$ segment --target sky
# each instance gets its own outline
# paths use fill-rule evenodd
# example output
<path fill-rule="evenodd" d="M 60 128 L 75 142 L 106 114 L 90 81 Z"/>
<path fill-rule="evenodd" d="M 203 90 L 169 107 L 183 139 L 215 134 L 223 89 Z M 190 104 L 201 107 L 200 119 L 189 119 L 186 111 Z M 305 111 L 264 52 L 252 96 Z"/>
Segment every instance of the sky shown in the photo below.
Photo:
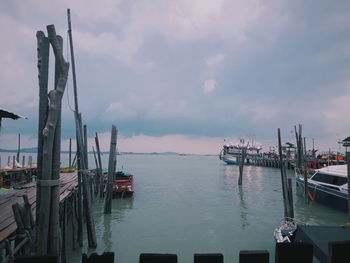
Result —
<path fill-rule="evenodd" d="M 154 152 L 173 151 L 181 153 L 216 154 L 221 150 L 224 140 L 235 142 L 242 137 L 260 144 L 266 149 L 277 144 L 277 128 L 281 128 L 283 140 L 295 142 L 294 125 L 302 124 L 308 148 L 312 147 L 312 139 L 319 150 L 338 149 L 338 141 L 350 135 L 350 1 L 297 0 L 293 1 L 223 0 L 152 0 L 50 1 L 38 0 L 18 1 L 0 1 L 0 31 L 2 35 L 0 46 L 0 107 L 27 117 L 19 120 L 3 119 L 0 137 L 0 148 L 15 149 L 17 145 L 16 134 L 21 133 L 22 147 L 35 147 L 37 143 L 39 89 L 38 84 L 36 31 L 46 31 L 46 25 L 55 24 L 56 32 L 64 38 L 64 57 L 70 62 L 67 31 L 67 7 L 71 9 L 74 49 L 76 65 L 79 107 L 84 123 L 88 126 L 89 146 L 91 150 L 95 133 L 99 133 L 103 151 L 109 149 L 111 125 L 118 126 L 118 150 L 124 152 Z M 73 85 L 71 70 L 62 103 L 62 149 L 68 149 L 68 139 L 75 137 Z M 50 82 L 49 89 L 53 89 L 54 56 L 51 50 L 50 61 Z"/>

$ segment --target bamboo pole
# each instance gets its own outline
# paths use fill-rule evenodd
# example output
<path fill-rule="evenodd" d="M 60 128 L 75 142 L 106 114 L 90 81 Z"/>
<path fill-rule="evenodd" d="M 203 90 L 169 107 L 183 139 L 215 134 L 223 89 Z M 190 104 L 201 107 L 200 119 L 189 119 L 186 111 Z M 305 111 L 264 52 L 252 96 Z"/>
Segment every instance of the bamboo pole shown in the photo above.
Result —
<path fill-rule="evenodd" d="M 102 170 L 102 166 L 101 155 L 100 151 L 99 140 L 97 132 L 96 131 L 95 141 L 97 154 L 98 162 L 98 180 L 99 188 L 98 186 L 100 193 L 100 197 L 103 197 L 103 185 Z"/>
<path fill-rule="evenodd" d="M 112 125 L 111 136 L 110 150 L 109 155 L 108 174 L 107 189 L 106 193 L 105 202 L 104 213 L 106 214 L 110 214 L 111 212 L 112 192 L 112 182 L 114 177 L 115 171 L 115 165 L 116 151 L 117 135 L 117 131 L 116 126 Z"/>

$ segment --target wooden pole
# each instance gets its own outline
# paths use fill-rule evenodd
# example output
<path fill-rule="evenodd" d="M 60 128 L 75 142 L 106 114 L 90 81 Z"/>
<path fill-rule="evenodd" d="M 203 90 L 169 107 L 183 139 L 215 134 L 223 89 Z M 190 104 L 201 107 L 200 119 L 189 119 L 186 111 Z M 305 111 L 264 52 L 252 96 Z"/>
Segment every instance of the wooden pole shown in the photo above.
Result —
<path fill-rule="evenodd" d="M 57 196 L 57 189 L 60 182 L 52 176 L 54 165 L 56 161 L 53 156 L 55 133 L 56 126 L 60 116 L 62 98 L 66 85 L 68 74 L 69 64 L 64 59 L 60 45 L 60 41 L 57 36 L 54 25 L 49 25 L 47 28 L 49 40 L 53 49 L 59 73 L 56 88 L 49 93 L 50 104 L 46 124 L 42 132 L 43 140 L 43 159 L 46 161 L 42 163 L 42 177 L 39 182 L 41 187 L 40 199 L 41 205 L 39 213 L 38 234 L 38 240 L 37 247 L 39 255 L 46 255 L 48 252 L 58 256 L 59 248 L 56 237 L 59 237 L 59 229 L 56 224 L 50 226 L 50 217 L 59 216 L 51 209 L 55 209 L 51 204 L 60 200 L 53 200 L 52 197 Z M 50 211 L 50 216 L 48 216 L 48 211 Z M 51 240 L 49 239 L 49 232 Z"/>
<path fill-rule="evenodd" d="M 104 213 L 106 214 L 110 214 L 111 212 L 112 192 L 112 184 L 115 172 L 115 168 L 114 161 L 116 157 L 116 145 L 117 131 L 116 126 L 112 125 L 111 136 L 110 150 L 109 154 L 108 175 L 107 188 L 105 200 L 105 204 Z"/>
<path fill-rule="evenodd" d="M 94 248 L 97 246 L 94 221 L 92 214 L 90 193 L 89 195 L 87 180 L 87 168 L 88 170 L 87 161 L 87 157 L 84 150 L 84 144 L 82 131 L 81 118 L 78 107 L 78 103 L 77 86 L 75 66 L 74 54 L 72 34 L 71 24 L 70 9 L 67 9 L 68 25 L 68 33 L 69 37 L 71 54 L 72 64 L 73 86 L 74 90 L 75 112 L 75 117 L 77 136 L 77 150 L 78 158 L 81 164 L 79 170 L 84 170 L 80 177 L 82 178 L 83 194 L 85 199 L 86 219 L 86 223 L 88 238 L 88 244 L 90 248 Z M 79 242 L 82 247 L 82 230 L 80 227 L 79 236 Z M 81 189 L 80 192 L 79 197 L 80 206 L 78 202 L 78 207 L 81 206 Z M 83 209 L 78 208 L 80 214 Z M 82 214 L 80 218 L 79 220 L 82 220 Z M 79 222 L 82 223 L 82 221 Z"/>
<path fill-rule="evenodd" d="M 242 147 L 240 156 L 239 167 L 239 174 L 238 185 L 242 185 L 243 170 L 244 164 L 244 163 L 246 156 L 247 147 Z"/>
<path fill-rule="evenodd" d="M 89 166 L 88 165 L 88 144 L 87 129 L 87 125 L 84 125 L 83 127 L 84 131 L 83 129 L 84 133 L 84 147 L 85 161 L 86 168 L 87 170 Z"/>
<path fill-rule="evenodd" d="M 347 176 L 348 192 L 348 221 L 347 225 L 350 226 L 350 152 L 346 152 L 347 168 Z"/>
<path fill-rule="evenodd" d="M 72 146 L 72 140 L 70 137 L 69 142 L 69 167 L 72 167 L 71 157 L 72 149 L 71 150 Z"/>
<path fill-rule="evenodd" d="M 74 112 L 76 127 L 76 131 L 77 149 L 76 151 L 78 167 L 78 205 L 78 237 L 79 245 L 82 246 L 83 244 L 82 239 L 83 235 L 82 224 L 83 226 L 82 199 L 82 179 L 83 175 L 81 171 L 84 167 L 81 163 L 83 154 L 82 147 L 80 149 L 79 144 L 82 146 L 82 141 L 80 142 L 78 141 L 83 139 L 79 137 L 79 133 L 81 137 L 81 130 L 79 118 L 78 100 L 76 75 L 74 54 L 72 34 L 71 26 L 70 9 L 67 9 L 68 27 L 68 33 L 70 45 L 71 59 L 72 65 L 73 87 L 74 92 L 75 112 Z"/>
<path fill-rule="evenodd" d="M 282 153 L 282 146 L 281 139 L 280 130 L 278 127 L 278 147 L 279 155 L 280 167 L 281 175 L 282 189 L 284 208 L 284 216 L 286 217 L 290 217 L 289 210 L 290 212 L 289 203 L 290 205 L 289 200 L 287 192 L 288 190 L 288 184 L 284 167 L 284 165 Z"/>
<path fill-rule="evenodd" d="M 101 155 L 100 151 L 99 140 L 97 132 L 96 131 L 95 141 L 97 154 L 98 162 L 98 166 L 99 166 L 97 171 L 98 173 L 98 180 L 100 195 L 100 197 L 103 197 L 103 185 L 102 170 L 102 166 Z"/>
<path fill-rule="evenodd" d="M 60 248 L 60 240 L 59 209 L 59 184 L 52 187 L 51 199 L 50 226 L 51 229 L 49 233 L 51 243 L 49 245 L 49 253 L 54 254 L 59 254 Z M 53 150 L 52 155 L 52 180 L 59 180 L 60 176 L 60 163 L 61 141 L 61 105 L 59 105 L 57 120 L 54 136 Z M 61 68 L 60 61 L 56 58 L 55 65 L 55 90 L 59 89 L 58 82 L 61 74 Z M 57 36 L 58 44 L 62 53 L 63 47 L 63 40 L 61 36 Z M 50 43 L 55 40 L 51 40 L 51 35 L 49 34 Z M 68 78 L 68 68 L 66 75 Z"/>
<path fill-rule="evenodd" d="M 38 181 L 42 179 L 43 148 L 43 143 L 42 130 L 44 129 L 47 117 L 48 99 L 47 95 L 48 91 L 48 84 L 49 62 L 49 40 L 42 31 L 38 31 L 36 35 L 37 39 L 37 50 L 38 64 L 39 92 L 39 108 L 38 131 L 38 137 L 37 170 L 37 179 Z M 41 188 L 39 183 L 37 183 L 36 194 L 36 224 L 38 225 L 39 220 L 40 202 L 41 198 L 40 197 Z"/>
<path fill-rule="evenodd" d="M 17 159 L 18 164 L 20 161 L 20 157 L 21 143 L 20 137 L 21 137 L 19 133 L 18 136 L 18 144 Z"/>

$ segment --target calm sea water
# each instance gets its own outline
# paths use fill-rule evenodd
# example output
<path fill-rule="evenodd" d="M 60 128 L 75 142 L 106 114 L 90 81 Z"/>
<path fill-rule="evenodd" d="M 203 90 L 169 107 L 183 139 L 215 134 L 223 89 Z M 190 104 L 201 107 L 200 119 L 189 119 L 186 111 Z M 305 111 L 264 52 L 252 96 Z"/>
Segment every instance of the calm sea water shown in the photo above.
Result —
<path fill-rule="evenodd" d="M 135 177 L 135 196 L 130 199 L 114 199 L 112 206 L 112 215 L 103 215 L 103 200 L 94 200 L 94 214 L 98 246 L 96 250 L 89 250 L 85 239 L 83 248 L 68 255 L 69 262 L 80 262 L 81 252 L 86 253 L 112 251 L 116 252 L 116 262 L 123 263 L 138 262 L 139 253 L 174 253 L 178 255 L 178 262 L 193 262 L 193 253 L 223 253 L 225 262 L 238 262 L 239 250 L 269 250 L 272 258 L 274 251 L 273 231 L 283 215 L 282 197 L 280 175 L 279 169 L 248 166 L 244 168 L 243 186 L 238 188 L 238 167 L 224 164 L 216 157 L 209 156 L 120 155 L 118 159 L 118 170 L 122 167 L 130 171 Z M 314 203 L 306 204 L 301 196 L 295 194 L 295 184 L 293 184 L 296 218 L 299 222 L 316 225 L 345 225 L 347 215 Z M 62 158 L 62 166 L 67 165 L 68 155 L 64 154 Z M 103 165 L 107 168 L 108 156 L 103 155 Z M 93 156 L 89 156 L 90 167 L 94 167 Z M 291 170 L 289 176 L 293 176 Z"/>

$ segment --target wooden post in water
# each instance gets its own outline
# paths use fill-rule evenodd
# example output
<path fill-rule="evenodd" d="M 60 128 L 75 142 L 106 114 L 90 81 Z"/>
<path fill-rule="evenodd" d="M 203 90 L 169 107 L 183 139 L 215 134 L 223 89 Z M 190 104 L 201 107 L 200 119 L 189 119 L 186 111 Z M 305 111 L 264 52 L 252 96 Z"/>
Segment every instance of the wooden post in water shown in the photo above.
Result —
<path fill-rule="evenodd" d="M 59 133 L 56 137 L 57 122 L 59 121 L 61 108 L 61 103 L 67 80 L 69 65 L 64 59 L 60 43 L 61 41 L 56 34 L 54 25 L 49 25 L 47 28 L 49 40 L 54 52 L 57 69 L 57 84 L 54 90 L 50 91 L 49 96 L 50 101 L 46 124 L 42 131 L 43 149 L 43 158 L 46 162 L 42 162 L 42 178 L 38 182 L 40 185 L 40 205 L 37 241 L 37 249 L 39 255 L 51 254 L 55 255 L 59 255 L 59 224 L 56 224 L 56 219 L 58 222 L 59 213 L 58 209 L 59 203 L 59 181 L 56 175 L 53 175 L 56 173 L 57 161 L 59 167 L 59 160 L 56 159 L 61 149 L 57 149 Z"/>
<path fill-rule="evenodd" d="M 116 126 L 112 125 L 111 135 L 111 139 L 109 156 L 108 173 L 108 177 L 106 193 L 105 202 L 104 213 L 106 214 L 110 214 L 111 212 L 112 192 L 112 184 L 115 173 L 115 167 L 116 149 L 116 145 L 117 131 Z"/>
<path fill-rule="evenodd" d="M 98 162 L 98 180 L 100 195 L 100 197 L 103 197 L 103 188 L 102 167 L 101 154 L 100 149 L 98 135 L 96 131 L 95 141 L 97 154 Z"/>
<path fill-rule="evenodd" d="M 287 192 L 288 190 L 288 182 L 287 180 L 285 171 L 284 166 L 282 151 L 282 146 L 281 139 L 280 130 L 278 127 L 278 145 L 279 157 L 280 165 L 281 177 L 282 189 L 284 208 L 284 217 L 290 217 L 289 210 L 290 212 L 289 204 L 289 200 Z"/>
<path fill-rule="evenodd" d="M 89 166 L 88 163 L 88 144 L 87 129 L 87 125 L 84 124 L 83 126 L 84 138 L 84 147 L 85 161 L 86 168 L 87 170 Z"/>
<path fill-rule="evenodd" d="M 69 38 L 71 55 L 72 65 L 73 84 L 74 92 L 75 109 L 74 113 L 76 126 L 77 150 L 77 156 L 79 168 L 78 176 L 78 180 L 80 187 L 78 185 L 78 206 L 79 214 L 78 218 L 79 222 L 78 227 L 78 238 L 80 246 L 82 246 L 82 219 L 81 188 L 83 188 L 84 203 L 84 207 L 86 212 L 86 223 L 88 239 L 88 244 L 89 248 L 96 248 L 97 245 L 96 238 L 94 221 L 92 213 L 90 194 L 89 195 L 87 180 L 87 162 L 85 153 L 84 149 L 84 145 L 82 127 L 81 114 L 79 113 L 78 104 L 77 86 L 74 55 L 72 35 L 71 22 L 70 13 L 70 9 L 67 9 L 68 27 L 68 34 Z"/>
<path fill-rule="evenodd" d="M 244 162 L 246 157 L 247 147 L 242 146 L 241 153 L 239 157 L 240 158 L 239 163 L 239 174 L 238 185 L 242 185 L 243 170 L 244 166 Z"/>
<path fill-rule="evenodd" d="M 42 130 L 44 129 L 47 117 L 48 97 L 47 98 L 48 88 L 49 62 L 49 40 L 41 30 L 36 33 L 37 41 L 37 54 L 38 62 L 37 66 L 38 68 L 39 90 L 39 108 L 38 131 L 38 137 L 37 170 L 37 181 L 42 179 L 43 148 L 43 143 Z M 40 195 L 41 190 L 40 184 L 37 183 L 36 194 L 36 224 L 38 224 L 39 213 L 41 204 L 40 203 L 41 198 Z M 29 166 L 30 157 L 28 160 L 28 164 Z"/>

